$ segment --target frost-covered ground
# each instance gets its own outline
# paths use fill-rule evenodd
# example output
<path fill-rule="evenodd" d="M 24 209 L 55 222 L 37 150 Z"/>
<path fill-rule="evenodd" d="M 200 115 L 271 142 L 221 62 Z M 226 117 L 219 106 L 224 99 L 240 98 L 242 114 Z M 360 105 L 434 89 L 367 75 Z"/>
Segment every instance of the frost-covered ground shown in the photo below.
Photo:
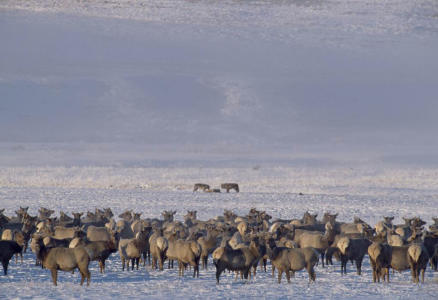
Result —
<path fill-rule="evenodd" d="M 322 168 L 163 168 L 107 168 L 85 167 L 7 168 L 0 170 L 0 202 L 10 216 L 18 206 L 29 206 L 31 214 L 36 214 L 38 207 L 43 206 L 68 212 L 92 210 L 96 207 L 111 207 L 116 215 L 129 208 L 143 213 L 141 217 L 158 217 L 163 210 L 173 209 L 177 211 L 176 218 L 180 220 L 187 210 L 197 210 L 199 219 L 206 219 L 222 214 L 224 209 L 233 209 L 236 213 L 245 214 L 252 207 L 266 211 L 274 217 L 288 218 L 299 217 L 307 210 L 321 214 L 327 211 L 338 212 L 340 221 L 351 221 L 355 215 L 374 225 L 383 215 L 394 215 L 396 224 L 402 222 L 401 216 L 420 216 L 429 222 L 437 213 L 438 190 L 436 169 L 410 169 Z M 51 285 L 49 271 L 34 267 L 34 254 L 27 253 L 23 265 L 11 262 L 9 276 L 0 276 L 2 295 L 7 298 L 96 298 L 100 297 L 157 298 L 296 298 L 368 298 L 372 299 L 405 298 L 431 299 L 435 297 L 438 286 L 438 275 L 428 270 L 425 284 L 417 285 L 411 283 L 409 272 L 393 275 L 391 284 L 373 284 L 368 257 L 365 258 L 363 276 L 357 276 L 349 264 L 349 275 L 341 277 L 339 263 L 325 269 L 317 266 L 317 283 L 308 285 L 307 273 L 299 272 L 290 284 L 283 283 L 279 286 L 269 273 L 259 272 L 255 280 L 246 284 L 235 280 L 228 274 L 223 275 L 220 286 L 216 286 L 213 266 L 207 271 L 201 270 L 199 279 L 192 279 L 189 271 L 183 278 L 179 278 L 176 270 L 154 271 L 147 266 L 139 271 L 122 272 L 118 254 L 111 256 L 105 276 L 99 274 L 97 264 L 91 263 L 92 281 L 90 287 L 79 288 L 79 274 L 60 273 L 58 288 Z M 192 193 L 192 184 L 199 181 L 209 183 L 215 187 L 224 181 L 235 181 L 240 183 L 241 193 L 220 194 Z"/>

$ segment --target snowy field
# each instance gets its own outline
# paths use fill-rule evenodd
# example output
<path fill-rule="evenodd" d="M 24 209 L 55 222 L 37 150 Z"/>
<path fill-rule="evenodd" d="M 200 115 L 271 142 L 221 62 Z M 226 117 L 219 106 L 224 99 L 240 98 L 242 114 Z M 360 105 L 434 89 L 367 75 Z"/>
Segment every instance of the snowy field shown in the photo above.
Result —
<path fill-rule="evenodd" d="M 177 211 L 176 218 L 181 221 L 187 210 L 197 210 L 199 219 L 205 220 L 222 214 L 224 209 L 231 209 L 239 214 L 245 214 L 253 207 L 266 211 L 274 217 L 289 218 L 301 217 L 306 210 L 322 215 L 326 211 L 339 213 L 339 221 L 352 221 L 353 216 L 358 216 L 373 225 L 385 215 L 395 215 L 395 223 L 402 222 L 401 216 L 420 216 L 428 222 L 437 214 L 436 206 L 438 194 L 436 169 L 418 169 L 412 170 L 390 169 L 312 168 L 98 168 L 62 168 L 48 167 L 44 168 L 3 168 L 0 173 L 0 193 L 1 205 L 9 216 L 19 206 L 29 206 L 30 214 L 36 214 L 40 205 L 67 212 L 92 210 L 96 207 L 111 207 L 116 215 L 129 208 L 142 213 L 142 217 L 158 217 L 163 210 L 173 209 Z M 49 272 L 34 266 L 34 254 L 26 253 L 24 264 L 12 262 L 8 276 L 0 276 L 3 298 L 96 298 L 100 297 L 155 298 L 304 298 L 367 298 L 372 299 L 403 298 L 434 299 L 438 286 L 437 274 L 428 269 L 424 284 L 416 285 L 410 282 L 410 272 L 393 275 L 391 284 L 373 284 L 369 260 L 366 255 L 362 275 L 357 276 L 352 266 L 348 265 L 349 275 L 341 277 L 339 262 L 327 268 L 316 267 L 317 282 L 309 285 L 307 273 L 299 272 L 290 284 L 283 282 L 280 286 L 270 275 L 270 265 L 267 273 L 259 272 L 255 280 L 245 284 L 228 274 L 222 275 L 220 285 L 216 285 L 214 271 L 211 261 L 209 271 L 201 270 L 199 279 L 193 279 L 190 272 L 180 279 L 176 269 L 160 271 L 151 270 L 149 266 L 138 271 L 122 272 L 120 259 L 116 253 L 109 258 L 106 275 L 99 275 L 97 263 L 91 263 L 92 280 L 89 287 L 79 288 L 79 274 L 60 273 L 58 287 L 52 285 Z M 220 194 L 192 193 L 192 183 L 200 181 L 217 186 L 223 181 L 235 181 L 240 183 L 241 193 Z"/>
<path fill-rule="evenodd" d="M 433 0 L 113 0 L 78 1 L 74 0 L 0 0 L 0 206 L 11 216 L 19 206 L 29 206 L 29 212 L 35 215 L 40 206 L 68 212 L 93 210 L 97 207 L 111 207 L 116 215 L 129 208 L 143 213 L 142 217 L 158 217 L 163 210 L 177 210 L 176 218 L 180 221 L 187 210 L 197 210 L 199 219 L 207 219 L 222 214 L 225 208 L 245 215 L 250 208 L 265 210 L 275 218 L 300 218 L 306 210 L 322 215 L 326 211 L 339 213 L 339 221 L 351 221 L 354 215 L 373 225 L 384 216 L 393 215 L 397 224 L 403 216 L 419 216 L 428 222 L 438 215 L 438 141 L 436 137 L 438 81 L 438 2 Z M 122 272 L 118 254 L 110 256 L 106 274 L 100 276 L 96 263 L 91 264 L 91 283 L 89 287 L 79 287 L 79 274 L 59 273 L 58 288 L 51 283 L 49 273 L 34 266 L 34 254 L 27 253 L 23 264 L 11 262 L 8 276 L 0 276 L 0 298 L 11 299 L 186 298 L 221 299 L 225 298 L 398 299 L 435 299 L 438 291 L 438 277 L 428 269 L 424 285 L 411 284 L 409 272 L 393 275 L 391 284 L 373 284 L 368 257 L 364 259 L 363 276 L 357 276 L 349 264 L 347 276 L 340 276 L 340 265 L 316 269 L 316 283 L 308 285 L 308 276 L 300 271 L 290 284 L 278 285 L 269 273 L 259 272 L 255 280 L 245 283 L 225 273 L 217 286 L 212 265 L 195 280 L 188 274 L 179 279 L 176 270 L 152 271 L 149 266 L 138 271 Z M 239 182 L 240 194 L 217 194 L 191 193 L 194 182 L 205 182 L 216 188 L 223 182 Z"/>

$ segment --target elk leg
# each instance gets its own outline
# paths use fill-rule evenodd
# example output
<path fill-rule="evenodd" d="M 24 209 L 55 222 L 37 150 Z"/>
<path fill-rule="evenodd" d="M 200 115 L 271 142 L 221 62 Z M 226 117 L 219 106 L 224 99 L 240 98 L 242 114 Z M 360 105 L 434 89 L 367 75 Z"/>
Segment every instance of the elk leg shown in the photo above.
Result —
<path fill-rule="evenodd" d="M 84 282 L 85 278 L 85 275 L 83 271 L 79 269 L 80 274 L 81 276 L 81 280 L 80 285 L 82 286 Z"/>
<path fill-rule="evenodd" d="M 362 260 L 358 259 L 360 260 L 356 260 L 357 274 L 357 275 L 361 275 L 361 270 Z"/>
<path fill-rule="evenodd" d="M 4 273 L 4 275 L 7 275 L 7 271 L 9 262 L 8 260 L 3 260 L 2 262 Z"/>
<path fill-rule="evenodd" d="M 220 268 L 217 267 L 216 272 L 217 285 L 218 283 L 219 285 L 219 279 L 221 272 L 222 272 Z"/>
<path fill-rule="evenodd" d="M 314 271 L 313 267 L 312 267 L 308 269 L 309 279 L 309 281 L 315 281 L 316 277 L 316 275 Z"/>
<path fill-rule="evenodd" d="M 51 270 L 52 280 L 55 286 L 57 286 L 57 270 L 55 269 L 53 269 Z"/>

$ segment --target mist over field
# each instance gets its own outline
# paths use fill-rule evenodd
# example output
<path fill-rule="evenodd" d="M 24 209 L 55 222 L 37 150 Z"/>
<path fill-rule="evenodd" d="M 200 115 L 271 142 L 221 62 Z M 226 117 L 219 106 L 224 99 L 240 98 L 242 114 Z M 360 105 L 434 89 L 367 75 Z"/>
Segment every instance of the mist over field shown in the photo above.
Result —
<path fill-rule="evenodd" d="M 438 164 L 436 129 L 438 124 L 437 113 L 438 71 L 437 8 L 433 1 L 344 1 L 198 1 L 131 1 L 80 3 L 73 1 L 1 1 L 0 6 L 0 37 L 3 42 L 0 48 L 0 141 L 1 164 L 115 164 L 149 164 L 148 160 L 231 160 L 243 160 L 279 163 L 335 161 Z"/>

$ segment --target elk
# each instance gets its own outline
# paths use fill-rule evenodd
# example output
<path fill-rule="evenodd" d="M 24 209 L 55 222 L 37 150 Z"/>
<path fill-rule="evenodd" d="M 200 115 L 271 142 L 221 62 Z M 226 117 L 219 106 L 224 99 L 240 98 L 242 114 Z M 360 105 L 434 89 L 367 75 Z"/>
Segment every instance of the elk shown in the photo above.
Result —
<path fill-rule="evenodd" d="M 42 207 L 38 210 L 39 214 L 38 216 L 39 220 L 42 220 L 49 219 L 52 214 L 56 212 L 53 210 L 48 209 L 43 207 Z"/>
<path fill-rule="evenodd" d="M 149 240 L 150 248 L 150 254 L 152 257 L 152 268 L 156 270 L 157 264 L 158 260 L 159 270 L 163 271 L 164 267 L 164 262 L 166 258 L 166 252 L 168 248 L 168 242 L 166 238 L 162 236 L 151 236 Z"/>
<path fill-rule="evenodd" d="M 163 211 L 162 214 L 165 224 L 166 222 L 168 223 L 173 222 L 174 218 L 174 216 L 176 213 L 176 211 Z"/>
<path fill-rule="evenodd" d="M 319 232 L 314 232 L 310 231 L 302 233 L 295 241 L 298 243 L 301 248 L 309 247 L 313 248 L 319 252 L 321 256 L 322 265 L 324 268 L 324 260 L 325 252 L 334 238 L 334 234 L 333 227 L 331 223 L 326 223 L 326 232 L 323 234 Z"/>
<path fill-rule="evenodd" d="M 4 230 L 1 236 L 1 240 L 14 241 L 21 247 L 21 251 L 18 253 L 16 253 L 16 263 L 18 260 L 18 255 L 20 255 L 21 259 L 21 263 L 23 263 L 23 249 L 26 242 L 25 236 L 22 231 L 17 230 L 13 230 L 8 229 Z"/>
<path fill-rule="evenodd" d="M 295 248 L 277 247 L 277 246 L 273 238 L 270 238 L 268 242 L 271 250 L 269 257 L 272 263 L 273 269 L 273 275 L 274 273 L 274 268 L 278 270 L 278 283 L 281 283 L 282 274 L 285 272 L 288 283 L 290 283 L 290 271 L 293 275 L 297 271 L 303 270 L 305 267 L 308 272 L 309 276 L 309 281 L 315 281 L 316 276 L 314 271 L 314 267 L 318 261 L 318 254 L 314 249 L 310 247 L 304 248 Z"/>
<path fill-rule="evenodd" d="M 21 253 L 22 249 L 22 248 L 18 243 L 14 241 L 4 240 L 0 240 L 0 259 L 2 263 L 4 274 L 5 275 L 7 275 L 8 268 L 9 262 L 13 255 L 16 254 Z"/>
<path fill-rule="evenodd" d="M 260 254 L 258 242 L 258 238 L 254 238 L 248 247 L 244 247 L 235 250 L 228 247 L 220 247 L 215 250 L 212 255 L 214 264 L 216 268 L 216 274 L 217 284 L 219 284 L 219 279 L 222 272 L 226 269 L 233 271 L 241 271 L 245 279 L 247 279 L 249 274 L 250 269 L 256 261 L 260 258 Z"/>
<path fill-rule="evenodd" d="M 414 283 L 419 283 L 420 272 L 421 274 L 423 284 L 424 282 L 424 276 L 425 270 L 427 266 L 429 258 L 429 255 L 424 245 L 416 243 L 408 246 L 408 260 L 411 270 L 412 278 Z"/>
<path fill-rule="evenodd" d="M 389 270 L 391 263 L 392 247 L 389 245 L 381 243 L 374 242 L 369 246 L 367 251 L 370 259 L 370 263 L 372 267 L 373 273 L 373 282 L 380 282 L 381 277 L 385 282 L 385 276 L 389 283 Z"/>
<path fill-rule="evenodd" d="M 84 248 L 90 257 L 90 261 L 98 261 L 99 263 L 100 273 L 104 273 L 105 269 L 105 263 L 107 258 L 113 253 L 117 252 L 117 244 L 118 240 L 115 236 L 109 241 L 104 241 L 90 242 L 84 246 Z"/>
<path fill-rule="evenodd" d="M 367 252 L 368 248 L 371 243 L 368 239 L 359 238 L 355 239 L 347 237 L 342 237 L 337 243 L 337 247 L 340 251 L 341 263 L 341 274 L 346 274 L 347 272 L 346 267 L 348 260 L 354 260 L 356 264 L 357 270 L 357 274 L 361 276 L 361 268 L 362 262 L 364 257 Z"/>
<path fill-rule="evenodd" d="M 122 264 L 122 270 L 126 269 L 125 268 L 125 260 L 127 263 L 127 270 L 129 270 L 129 261 L 130 259 L 132 264 L 130 269 L 134 270 L 134 264 L 135 262 L 137 271 L 139 266 L 139 261 L 147 246 L 147 234 L 144 230 L 136 234 L 135 238 L 131 239 L 120 239 L 119 244 L 119 254 L 121 258 Z"/>
<path fill-rule="evenodd" d="M 44 244 L 41 238 L 37 238 L 36 243 L 35 252 L 38 259 L 42 262 L 42 266 L 51 271 L 52 279 L 54 285 L 57 286 L 57 274 L 58 270 L 66 271 L 70 272 L 77 268 L 78 268 L 81 275 L 81 286 L 87 278 L 87 286 L 89 285 L 90 279 L 90 273 L 88 269 L 90 258 L 84 247 L 70 248 L 47 248 Z"/>
<path fill-rule="evenodd" d="M 218 244 L 218 239 L 219 231 L 213 227 L 207 227 L 207 235 L 201 237 L 197 240 L 199 244 L 200 244 L 202 249 L 201 256 L 202 265 L 203 269 L 207 269 L 208 257 L 208 255 L 212 253 L 217 246 Z"/>
<path fill-rule="evenodd" d="M 187 264 L 190 264 L 194 269 L 193 277 L 199 277 L 199 262 L 202 250 L 200 245 L 195 241 L 189 241 L 177 240 L 175 245 L 176 253 L 176 257 L 178 261 L 179 271 L 179 275 L 182 276 L 184 275 L 184 269 Z"/>
<path fill-rule="evenodd" d="M 88 227 L 87 232 L 87 236 L 86 236 L 89 241 L 107 241 L 111 240 L 111 231 L 109 230 L 105 227 L 97 227 L 92 225 Z"/>

